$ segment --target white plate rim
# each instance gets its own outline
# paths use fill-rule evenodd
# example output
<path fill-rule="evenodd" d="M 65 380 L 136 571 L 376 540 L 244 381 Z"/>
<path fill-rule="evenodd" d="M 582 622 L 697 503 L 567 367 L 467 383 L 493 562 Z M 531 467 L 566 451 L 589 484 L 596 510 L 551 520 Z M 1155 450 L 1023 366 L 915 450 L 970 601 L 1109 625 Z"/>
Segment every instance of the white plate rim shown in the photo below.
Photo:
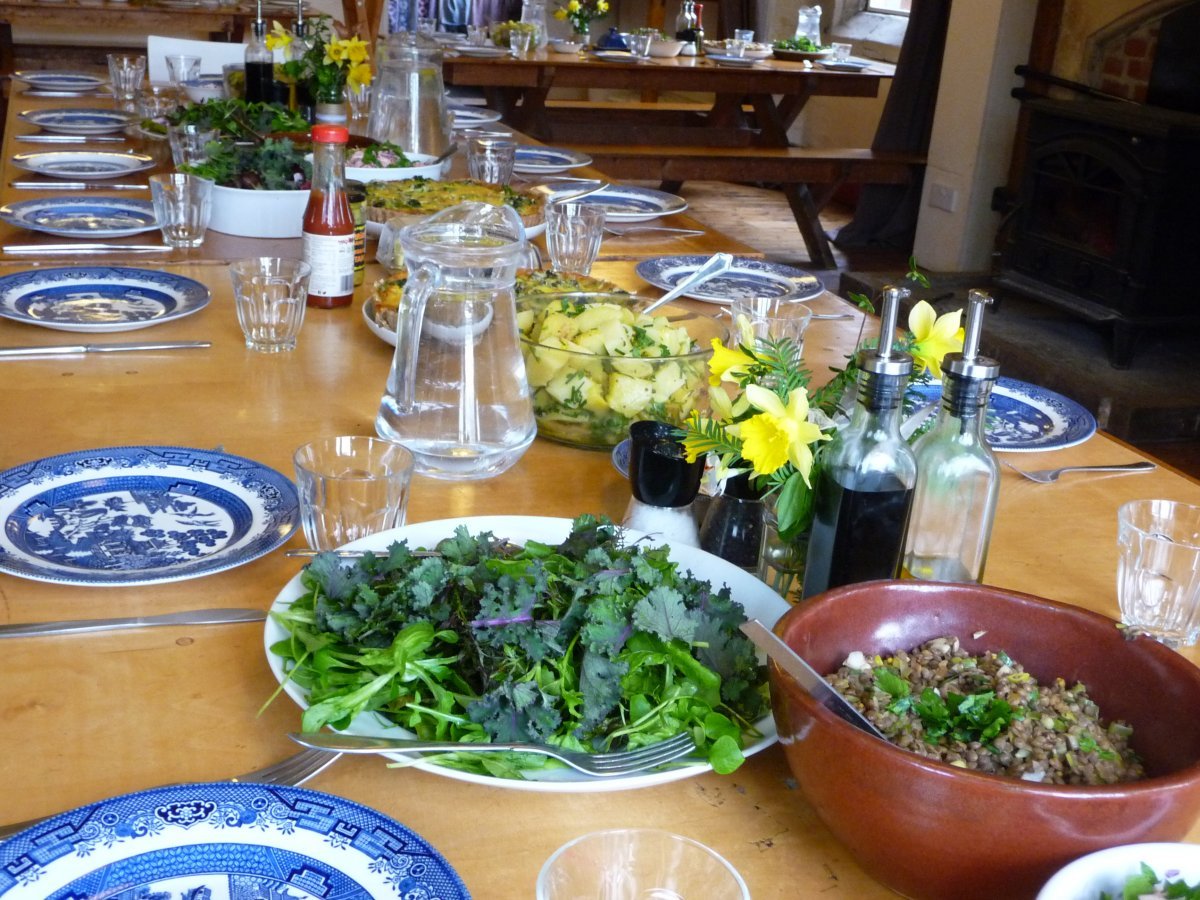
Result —
<path fill-rule="evenodd" d="M 44 88 L 48 85 L 65 85 L 65 90 L 73 90 L 90 91 L 107 84 L 107 79 L 84 71 L 68 70 L 21 70 L 13 73 L 11 77 L 29 85 Z"/>
<path fill-rule="evenodd" d="M 562 541 L 570 531 L 572 520 L 566 518 L 494 515 L 435 520 L 410 524 L 353 541 L 344 548 L 383 550 L 395 540 L 405 538 L 414 546 L 428 546 L 453 534 L 455 528 L 465 526 L 473 533 L 490 531 L 498 537 L 525 540 Z M 555 780 L 522 780 L 498 778 L 447 768 L 428 762 L 414 762 L 412 766 L 448 778 L 486 786 L 543 793 L 598 793 L 658 786 L 713 771 L 707 763 L 622 777 L 594 778 L 567 770 L 552 770 Z M 716 567 L 735 598 L 752 595 L 758 599 L 746 613 L 770 627 L 790 608 L 788 603 L 753 575 L 695 547 L 671 547 L 671 555 L 685 571 L 699 572 Z M 284 675 L 282 659 L 271 652 L 270 647 L 290 634 L 269 615 L 264 630 L 264 652 L 273 675 L 300 709 L 306 708 L 303 691 Z M 406 730 L 381 724 L 368 713 L 355 718 L 344 733 L 380 736 L 411 736 Z M 755 724 L 763 736 L 742 751 L 748 757 L 759 752 L 778 740 L 774 722 L 770 712 Z M 300 572 L 285 584 L 272 602 L 271 611 L 283 610 L 303 593 Z M 629 540 L 643 540 L 652 546 L 666 543 L 652 536 L 626 529 Z M 399 761 L 412 761 L 402 754 L 384 754 Z"/>
<path fill-rule="evenodd" d="M 517 147 L 517 158 L 514 164 L 514 171 L 532 174 L 552 174 L 590 165 L 593 161 L 591 157 L 584 153 L 568 148 L 524 144 Z M 551 163 L 521 162 L 521 154 L 523 150 L 527 153 L 541 153 L 557 156 L 560 161 Z"/>
<path fill-rule="evenodd" d="M 225 571 L 260 558 L 286 542 L 299 525 L 299 501 L 293 484 L 286 476 L 261 462 L 221 451 L 162 445 L 133 445 L 73 451 L 28 462 L 0 471 L 0 572 L 35 581 L 91 587 L 126 587 L 171 583 Z M 177 471 L 177 477 L 238 493 L 260 526 L 211 554 L 175 566 L 178 571 L 170 573 L 171 566 L 138 570 L 70 570 L 60 566 L 52 568 L 13 545 L 7 534 L 9 521 L 16 507 L 56 486 L 136 475 L 140 471 L 158 476 Z M 186 465 L 187 459 L 207 461 L 205 469 Z M 269 509 L 262 496 L 269 496 L 278 509 Z M 153 460 L 136 466 L 129 461 L 142 458 Z M 30 476 L 45 471 L 45 476 L 31 483 Z M 222 473 L 214 462 L 224 463 L 230 470 Z M 55 470 L 64 466 L 72 468 L 71 474 Z M 113 577 L 97 577 L 106 572 Z"/>
<path fill-rule="evenodd" d="M 744 68 L 752 67 L 762 60 L 752 57 L 742 57 L 726 54 L 718 54 L 708 53 L 706 57 L 720 65 L 724 65 L 729 67 Z"/>
<path fill-rule="evenodd" d="M 134 122 L 132 115 L 117 110 L 95 109 L 79 107 L 66 108 L 24 110 L 17 115 L 20 119 L 47 132 L 65 134 L 107 134 L 122 130 Z M 96 124 L 66 124 L 62 119 L 73 115 L 85 118 L 108 118 L 107 122 Z"/>
<path fill-rule="evenodd" d="M 212 294 L 202 283 L 187 277 L 168 272 L 124 266 L 90 266 L 83 265 L 28 270 L 0 276 L 0 318 L 59 331 L 78 333 L 105 333 L 136 330 L 179 319 L 198 312 L 209 304 Z M 176 310 L 163 316 L 146 320 L 130 320 L 102 324 L 46 322 L 18 312 L 10 307 L 31 291 L 39 289 L 39 282 L 48 282 L 55 277 L 63 278 L 77 273 L 77 277 L 114 285 L 145 285 L 165 289 L 178 297 L 178 306 Z"/>
<path fill-rule="evenodd" d="M 772 274 L 782 277 L 766 279 L 773 283 L 795 282 L 796 277 L 815 280 L 816 286 L 793 297 L 798 302 L 805 302 L 814 299 L 825 291 L 825 286 L 820 277 L 812 273 L 779 263 L 748 257 L 735 257 L 730 271 L 755 275 Z M 635 273 L 652 285 L 663 290 L 670 290 L 675 284 L 660 275 L 665 271 L 694 271 L 709 258 L 703 255 L 687 254 L 672 256 L 656 257 L 639 262 L 635 267 Z M 731 297 L 707 293 L 704 285 L 684 295 L 705 302 L 728 306 L 732 301 Z"/>
<path fill-rule="evenodd" d="M 54 177 L 69 180 L 94 180 L 99 181 L 121 177 L 153 168 L 156 164 L 154 158 L 148 155 L 113 151 L 72 151 L 55 150 L 51 151 L 33 151 L 17 154 L 12 157 L 12 164 L 18 168 L 48 177 Z M 37 163 L 41 160 L 51 161 L 56 158 L 69 163 L 72 159 L 82 162 L 88 159 L 101 160 L 129 160 L 128 164 L 123 163 L 119 169 L 109 172 L 73 171 L 69 169 L 54 171 L 49 170 L 43 165 Z"/>
<path fill-rule="evenodd" d="M 598 204 L 602 201 L 625 197 L 657 202 L 660 208 L 652 212 L 608 210 L 606 217 L 608 221 L 615 223 L 635 223 L 649 221 L 664 216 L 678 214 L 687 210 L 688 204 L 685 199 L 676 195 L 654 189 L 628 186 L 608 185 L 600 190 L 579 198 L 579 202 L 585 203 Z"/>
<path fill-rule="evenodd" d="M 92 198 L 80 197 L 48 197 L 17 201 L 0 206 L 0 219 L 18 227 L 51 235 L 75 238 L 85 237 L 108 238 L 125 237 L 158 229 L 152 202 L 130 198 L 96 196 Z M 27 214 L 59 206 L 66 207 L 78 205 L 102 207 L 107 204 L 117 211 L 135 209 L 149 215 L 149 224 L 128 228 L 75 230 L 42 226 L 27 220 Z"/>

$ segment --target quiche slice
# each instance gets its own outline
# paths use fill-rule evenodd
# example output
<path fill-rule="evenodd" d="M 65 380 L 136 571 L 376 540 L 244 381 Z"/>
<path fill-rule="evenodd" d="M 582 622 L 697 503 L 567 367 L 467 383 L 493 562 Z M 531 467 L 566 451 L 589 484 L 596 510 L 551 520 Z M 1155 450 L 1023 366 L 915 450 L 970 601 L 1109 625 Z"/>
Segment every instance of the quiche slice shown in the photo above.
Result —
<path fill-rule="evenodd" d="M 522 269 L 516 274 L 515 293 L 518 298 L 536 294 L 579 292 L 605 292 L 628 293 L 611 282 L 596 277 L 556 272 L 549 270 L 534 270 Z M 373 316 L 378 325 L 390 330 L 395 330 L 397 310 L 407 278 L 407 270 L 401 269 L 390 276 L 376 282 L 373 288 Z"/>
<path fill-rule="evenodd" d="M 527 227 L 539 224 L 543 221 L 545 199 L 543 195 L 517 191 L 508 186 L 491 185 L 471 180 L 438 181 L 419 176 L 410 179 L 368 182 L 366 186 L 367 195 L 364 210 L 369 221 L 384 223 L 397 216 L 426 216 L 468 201 L 488 203 L 497 206 L 507 204 L 515 209 Z"/>

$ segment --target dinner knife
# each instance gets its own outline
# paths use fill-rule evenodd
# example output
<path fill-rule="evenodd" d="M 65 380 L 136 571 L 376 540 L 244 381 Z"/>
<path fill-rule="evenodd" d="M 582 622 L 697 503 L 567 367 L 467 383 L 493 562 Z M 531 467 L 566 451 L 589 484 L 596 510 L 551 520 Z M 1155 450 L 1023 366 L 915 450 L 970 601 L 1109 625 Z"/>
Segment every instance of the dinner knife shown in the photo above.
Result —
<path fill-rule="evenodd" d="M 868 733 L 883 740 L 888 740 L 870 721 L 786 643 L 756 619 L 751 619 L 740 625 L 740 630 L 816 700 L 840 718 Z"/>
<path fill-rule="evenodd" d="M 71 181 L 12 181 L 9 186 L 15 189 L 30 190 L 72 190 L 97 191 L 120 190 L 149 190 L 148 184 L 133 184 L 114 182 L 97 181 L 93 182 Z"/>
<path fill-rule="evenodd" d="M 143 253 L 152 252 L 169 252 L 174 248 L 161 244 L 130 244 L 74 243 L 64 243 L 60 244 L 19 244 L 3 245 L 3 253 L 15 255 L 38 255 L 121 252 Z"/>
<path fill-rule="evenodd" d="M 146 616 L 87 620 L 72 620 L 4 625 L 0 625 L 0 638 L 11 637 L 25 637 L 116 630 L 165 625 L 171 626 L 212 624 L 245 623 L 264 621 L 267 614 L 263 610 L 243 608 L 225 608 L 195 610 Z"/>
<path fill-rule="evenodd" d="M 19 142 L 52 144 L 65 143 L 87 143 L 96 142 L 119 143 L 124 142 L 125 138 L 108 135 L 80 135 L 58 134 L 32 134 L 15 136 L 15 140 Z"/>
<path fill-rule="evenodd" d="M 0 347 L 0 360 L 4 359 L 94 353 L 187 349 L 198 349 L 211 347 L 211 341 L 160 341 L 158 342 L 127 342 L 96 344 L 85 343 L 61 345 Z"/>

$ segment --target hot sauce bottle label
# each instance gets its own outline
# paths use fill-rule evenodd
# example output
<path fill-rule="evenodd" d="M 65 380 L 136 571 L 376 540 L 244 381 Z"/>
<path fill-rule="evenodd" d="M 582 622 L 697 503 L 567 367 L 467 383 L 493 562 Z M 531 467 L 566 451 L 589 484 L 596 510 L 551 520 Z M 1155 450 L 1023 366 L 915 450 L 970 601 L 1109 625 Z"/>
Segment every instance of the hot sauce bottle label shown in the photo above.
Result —
<path fill-rule="evenodd" d="M 341 235 L 321 235 L 303 232 L 303 257 L 311 266 L 309 296 L 338 298 L 353 294 L 354 286 L 355 250 L 355 237 L 353 233 Z"/>

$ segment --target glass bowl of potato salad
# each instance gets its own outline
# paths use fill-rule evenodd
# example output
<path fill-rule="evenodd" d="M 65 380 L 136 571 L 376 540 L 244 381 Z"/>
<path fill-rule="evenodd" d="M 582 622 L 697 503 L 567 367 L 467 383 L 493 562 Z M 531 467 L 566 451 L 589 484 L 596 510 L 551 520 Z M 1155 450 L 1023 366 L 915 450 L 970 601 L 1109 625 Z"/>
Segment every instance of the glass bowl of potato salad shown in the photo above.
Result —
<path fill-rule="evenodd" d="M 630 423 L 641 420 L 654 420 L 682 425 L 693 409 L 708 409 L 707 363 L 712 354 L 712 338 L 727 339 L 727 329 L 714 318 L 681 305 L 668 304 L 648 315 L 639 310 L 653 301 L 624 293 L 576 292 L 524 296 L 518 300 L 518 325 L 540 436 L 583 448 L 610 449 L 628 436 Z"/>

